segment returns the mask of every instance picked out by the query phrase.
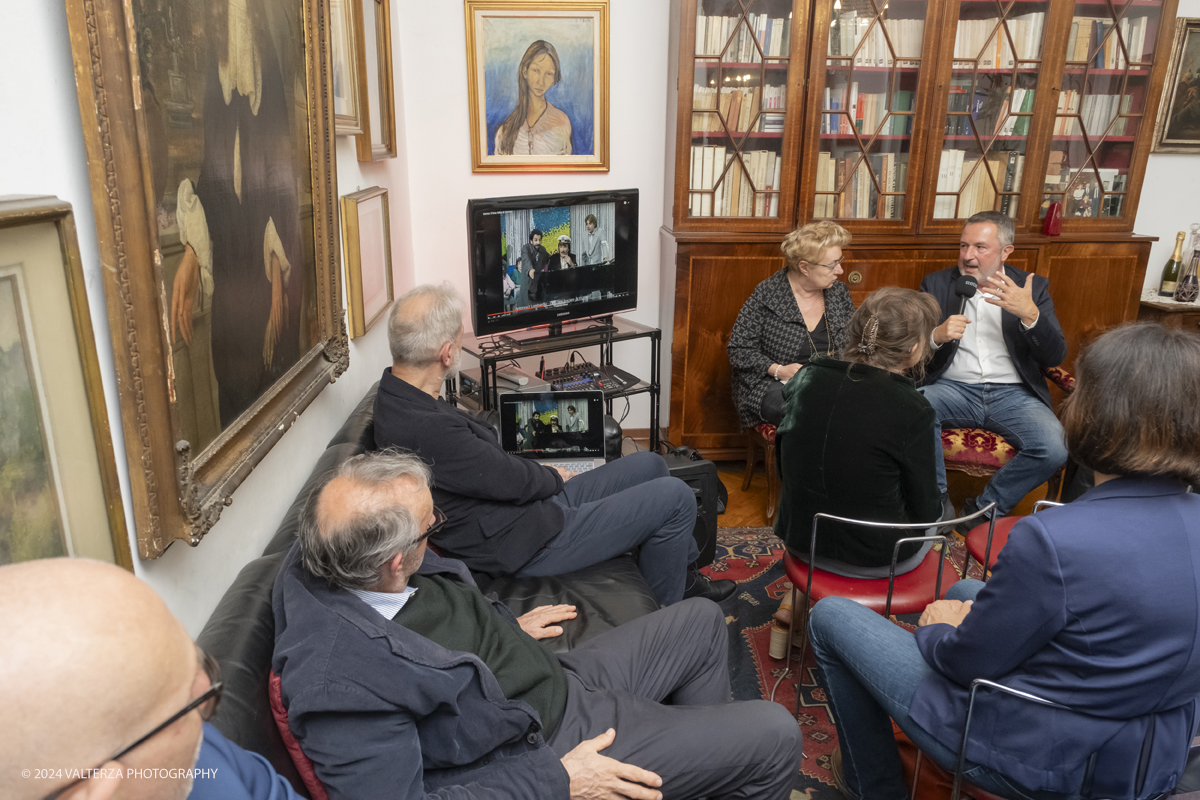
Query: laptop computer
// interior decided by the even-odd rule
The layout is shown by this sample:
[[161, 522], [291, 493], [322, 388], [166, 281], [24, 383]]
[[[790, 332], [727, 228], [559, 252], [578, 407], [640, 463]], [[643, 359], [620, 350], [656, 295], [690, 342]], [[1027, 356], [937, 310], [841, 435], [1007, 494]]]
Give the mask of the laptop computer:
[[587, 391], [521, 392], [501, 394], [499, 400], [501, 443], [507, 453], [579, 473], [605, 464], [603, 392], [594, 390]]

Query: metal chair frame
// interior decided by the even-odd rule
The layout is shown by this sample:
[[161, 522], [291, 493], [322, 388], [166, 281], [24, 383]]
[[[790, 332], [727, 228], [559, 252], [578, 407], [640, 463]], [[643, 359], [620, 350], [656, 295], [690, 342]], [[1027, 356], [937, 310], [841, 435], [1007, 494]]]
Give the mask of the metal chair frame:
[[[990, 578], [990, 554], [992, 549], [996, 518], [993, 514], [990, 523], [982, 566], [984, 583]], [[1032, 510], [1035, 514], [1044, 508], [1064, 505], [1063, 503], [1047, 500], [1040, 500], [1035, 502]], [[960, 574], [964, 579], [967, 574], [971, 557], [969, 547], [964, 547], [964, 559]]]
[[[797, 667], [796, 700], [793, 716], [797, 717], [799, 712], [803, 662], [806, 655], [808, 635], [807, 626], [812, 603], [812, 592], [816, 541], [820, 520], [825, 519], [868, 528], [900, 530], [925, 530], [933, 527], [950, 526], [987, 515], [989, 520], [989, 541], [995, 522], [995, 503], [991, 503], [972, 514], [955, 519], [923, 523], [892, 523], [857, 520], [819, 512], [813, 517], [805, 597], [804, 629], [805, 633], [801, 640], [801, 656]], [[939, 598], [944, 566], [950, 555], [948, 535], [932, 535], [901, 538], [895, 543], [889, 571], [888, 590], [883, 617], [890, 617], [899, 549], [901, 545], [912, 542], [939, 541], [943, 543], [943, 551], [940, 557], [934, 595], [934, 600]], [[794, 603], [788, 630], [786, 666], [784, 672], [776, 682], [771, 693], [772, 701], [779, 684], [789, 675], [792, 661], [792, 644], [796, 624], [798, 603]], [[803, 750], [803, 739], [802, 735], [802, 757], [807, 758]]]

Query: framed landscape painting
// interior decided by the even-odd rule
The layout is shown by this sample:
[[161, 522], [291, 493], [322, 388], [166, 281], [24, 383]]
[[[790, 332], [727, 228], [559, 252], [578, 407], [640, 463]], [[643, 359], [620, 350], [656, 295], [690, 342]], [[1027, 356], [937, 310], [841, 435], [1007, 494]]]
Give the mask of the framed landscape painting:
[[560, 0], [465, 0], [469, 96], [473, 171], [608, 171], [608, 84], [609, 12], [607, 0], [568, 2]]
[[1172, 54], [1155, 129], [1152, 151], [1164, 153], [1200, 153], [1200, 18], [1179, 18], [1176, 23]]
[[81, 556], [133, 567], [71, 206], [53, 197], [0, 198], [0, 421], [0, 565], [48, 557]]
[[113, 343], [140, 556], [155, 559], [176, 539], [195, 545], [214, 524], [239, 484], [322, 389], [346, 369], [348, 355], [338, 282], [329, 0], [66, 0]]

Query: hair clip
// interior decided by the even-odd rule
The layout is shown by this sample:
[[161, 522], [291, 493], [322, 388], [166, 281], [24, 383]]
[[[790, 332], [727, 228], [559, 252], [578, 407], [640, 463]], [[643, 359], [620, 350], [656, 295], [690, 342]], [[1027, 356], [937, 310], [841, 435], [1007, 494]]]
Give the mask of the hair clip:
[[879, 324], [879, 320], [876, 315], [872, 315], [866, 325], [863, 339], [857, 346], [857, 351], [868, 356], [874, 355], [876, 348], [876, 341]]

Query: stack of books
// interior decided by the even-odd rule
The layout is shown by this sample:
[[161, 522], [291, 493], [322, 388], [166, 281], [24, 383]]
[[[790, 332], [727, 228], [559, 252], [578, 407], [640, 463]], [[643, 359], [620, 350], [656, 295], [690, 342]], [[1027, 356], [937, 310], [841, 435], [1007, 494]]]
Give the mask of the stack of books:
[[[942, 151], [939, 166], [934, 215], [935, 219], [965, 218], [981, 211], [996, 210], [1015, 218], [1018, 210], [1018, 202], [1025, 157], [1017, 151], [1003, 151], [990, 154], [985, 158], [968, 158], [965, 150], [947, 149]], [[957, 214], [955, 208], [956, 197], [953, 193], [958, 193]]]
[[743, 152], [739, 160], [732, 150], [723, 146], [699, 145], [691, 147], [690, 200], [690, 217], [726, 217], [731, 216], [778, 217], [779, 181], [782, 177], [781, 156], [771, 151], [763, 150]]
[[[825, 134], [848, 134], [852, 133], [850, 119], [854, 120], [854, 129], [861, 134], [873, 134], [883, 122], [885, 129], [881, 132], [885, 135], [910, 135], [912, 131], [912, 114], [894, 114], [884, 123], [884, 118], [889, 112], [911, 112], [913, 108], [913, 91], [903, 90], [894, 92], [890, 109], [887, 103], [887, 93], [859, 93], [859, 82], [851, 82], [845, 115], [822, 115], [821, 132]], [[845, 92], [825, 87], [824, 108], [829, 111], [840, 111]]]
[[1013, 68], [1017, 60], [1038, 59], [1045, 25], [1045, 12], [1033, 12], [1010, 18], [1006, 21], [1008, 36], [998, 27], [1000, 20], [996, 18], [958, 21], [954, 55], [954, 59], [977, 60], [980, 69]]
[[907, 158], [905, 154], [883, 153], [864, 157], [860, 154], [838, 157], [828, 152], [819, 152], [818, 157], [814, 218], [897, 219], [902, 216], [903, 195], [907, 173]]
[[840, 58], [853, 57], [854, 66], [881, 67], [919, 67], [923, 38], [924, 19], [889, 18], [885, 20], [871, 16], [860, 17], [856, 11], [835, 12], [829, 39], [828, 56]]
[[[697, 17], [696, 40], [696, 56], [724, 56], [724, 61], [735, 63], [758, 63], [762, 56], [781, 57], [788, 54], [790, 20], [783, 18], [771, 18], [764, 14], [747, 14], [744, 25], [742, 16], [707, 16], [700, 12]], [[726, 50], [727, 43], [732, 45]]]

